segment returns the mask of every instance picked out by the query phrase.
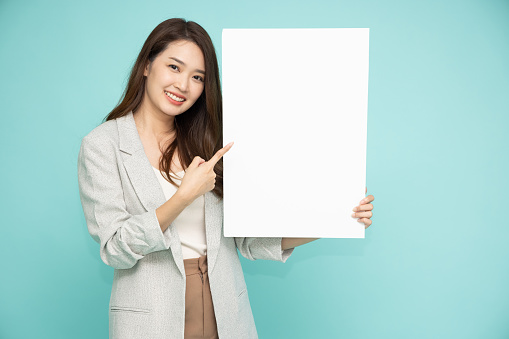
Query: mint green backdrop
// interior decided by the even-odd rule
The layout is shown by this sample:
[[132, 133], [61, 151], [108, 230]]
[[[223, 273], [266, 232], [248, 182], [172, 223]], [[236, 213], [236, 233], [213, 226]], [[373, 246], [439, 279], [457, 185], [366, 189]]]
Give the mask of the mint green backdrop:
[[[113, 270], [100, 261], [98, 246], [87, 232], [78, 192], [77, 157], [81, 138], [101, 122], [120, 97], [129, 70], [146, 37], [159, 22], [171, 17], [182, 17], [202, 24], [212, 37], [220, 58], [222, 28], [314, 28], [339, 27], [370, 28], [370, 55], [367, 178], [368, 193], [376, 195], [373, 223], [363, 239], [323, 239], [298, 247], [286, 264], [242, 259], [259, 338], [509, 338], [509, 233], [506, 202], [508, 187], [509, 7], [508, 1], [268, 1], [22, 1], [0, 1], [1, 214], [0, 338], [108, 338], [108, 306]], [[300, 160], [301, 170], [319, 173], [322, 161], [313, 158]], [[301, 73], [313, 71], [313, 58], [303, 42]], [[279, 84], [276, 80], [263, 90], [277, 94]]]

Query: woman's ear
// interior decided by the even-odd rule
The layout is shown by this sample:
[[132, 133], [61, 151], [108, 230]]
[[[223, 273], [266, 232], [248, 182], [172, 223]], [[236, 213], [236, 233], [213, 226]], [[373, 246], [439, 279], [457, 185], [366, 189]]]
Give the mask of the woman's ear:
[[144, 69], [144, 76], [147, 76], [150, 70], [151, 66], [151, 62], [149, 61], [148, 60]]

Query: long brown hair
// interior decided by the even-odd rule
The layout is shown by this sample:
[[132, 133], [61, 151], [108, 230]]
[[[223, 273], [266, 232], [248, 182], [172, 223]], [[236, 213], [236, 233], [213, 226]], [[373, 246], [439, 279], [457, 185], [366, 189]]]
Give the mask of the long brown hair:
[[[149, 35], [143, 46], [131, 71], [128, 83], [118, 104], [109, 114], [104, 121], [115, 119], [127, 115], [130, 111], [135, 112], [140, 107], [145, 91], [145, 84], [144, 69], [148, 62], [152, 62], [170, 43], [179, 40], [185, 40], [195, 43], [201, 50], [204, 56], [205, 64], [205, 83], [203, 92], [194, 105], [185, 112], [176, 116], [174, 121], [176, 137], [165, 150], [161, 150], [163, 155], [160, 162], [160, 167], [166, 175], [168, 181], [174, 185], [179, 186], [170, 178], [170, 164], [177, 147], [179, 159], [183, 168], [186, 170], [196, 155], [208, 161], [222, 146], [222, 99], [217, 58], [213, 44], [207, 32], [197, 23], [177, 18], [173, 18], [160, 23]], [[216, 184], [213, 191], [218, 197], [223, 198], [223, 163], [221, 158], [214, 167], [216, 175]]]

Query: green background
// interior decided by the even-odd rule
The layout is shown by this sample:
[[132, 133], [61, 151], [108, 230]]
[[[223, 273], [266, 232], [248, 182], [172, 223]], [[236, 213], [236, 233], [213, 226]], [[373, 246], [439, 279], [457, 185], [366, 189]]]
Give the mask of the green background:
[[[509, 1], [249, 1], [0, 1], [1, 208], [0, 338], [108, 338], [108, 307], [113, 271], [100, 260], [98, 244], [88, 234], [79, 198], [77, 178], [77, 156], [82, 137], [98, 125], [119, 100], [129, 71], [146, 37], [157, 24], [170, 17], [182, 17], [199, 23], [211, 34], [220, 58], [222, 28], [370, 28], [370, 62], [368, 120], [367, 191], [376, 197], [373, 222], [364, 239], [323, 239], [298, 247], [287, 263], [242, 260], [259, 338], [509, 338], [509, 233], [506, 202], [508, 187]], [[303, 169], [319, 173], [320, 162], [299, 162]], [[303, 70], [310, 70], [305, 52], [301, 57]], [[268, 83], [266, 90], [277, 91], [278, 83]]]

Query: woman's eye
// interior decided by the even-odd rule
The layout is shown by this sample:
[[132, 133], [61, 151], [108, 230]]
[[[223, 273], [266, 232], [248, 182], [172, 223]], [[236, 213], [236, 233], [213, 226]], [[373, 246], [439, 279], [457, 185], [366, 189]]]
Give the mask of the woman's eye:
[[196, 75], [195, 77], [194, 75], [194, 78], [202, 82], [204, 82], [204, 78], [200, 76]]
[[172, 64], [170, 65], [169, 66], [169, 67], [175, 70], [178, 70], [178, 66]]

